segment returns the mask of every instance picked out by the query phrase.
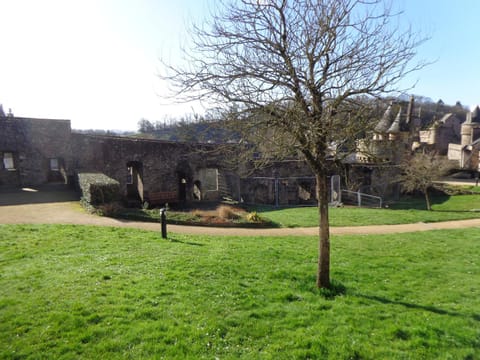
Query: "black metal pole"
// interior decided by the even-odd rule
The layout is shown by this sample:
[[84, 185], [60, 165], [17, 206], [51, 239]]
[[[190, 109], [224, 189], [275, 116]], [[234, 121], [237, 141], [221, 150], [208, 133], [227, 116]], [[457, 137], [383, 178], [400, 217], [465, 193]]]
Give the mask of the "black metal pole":
[[160, 208], [161, 222], [161, 228], [162, 238], [166, 239], [167, 237], [167, 232], [166, 215], [166, 210], [167, 209], [163, 208], [161, 210]]

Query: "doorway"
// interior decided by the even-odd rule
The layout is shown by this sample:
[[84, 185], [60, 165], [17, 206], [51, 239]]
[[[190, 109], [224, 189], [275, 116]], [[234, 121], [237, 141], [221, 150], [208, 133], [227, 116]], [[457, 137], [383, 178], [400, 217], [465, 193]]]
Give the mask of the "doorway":
[[127, 169], [127, 178], [126, 182], [127, 186], [127, 198], [130, 200], [135, 200], [143, 202], [144, 200], [143, 170], [143, 164], [138, 161], [130, 161], [126, 163]]

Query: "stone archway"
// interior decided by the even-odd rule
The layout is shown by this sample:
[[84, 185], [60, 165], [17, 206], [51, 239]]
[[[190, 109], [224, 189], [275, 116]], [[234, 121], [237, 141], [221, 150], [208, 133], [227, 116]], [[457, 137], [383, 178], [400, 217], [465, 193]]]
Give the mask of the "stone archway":
[[186, 202], [192, 199], [193, 176], [193, 172], [191, 168], [189, 163], [184, 158], [178, 162], [176, 169], [178, 192], [178, 197], [180, 202]]
[[127, 189], [127, 198], [130, 200], [140, 201], [143, 202], [144, 200], [143, 170], [143, 166], [142, 162], [136, 161], [130, 161], [126, 163], [127, 171], [127, 179], [126, 183]]

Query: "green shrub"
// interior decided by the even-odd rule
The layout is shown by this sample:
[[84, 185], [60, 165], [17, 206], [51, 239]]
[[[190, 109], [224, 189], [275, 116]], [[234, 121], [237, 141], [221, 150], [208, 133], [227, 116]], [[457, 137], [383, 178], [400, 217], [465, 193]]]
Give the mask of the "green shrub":
[[124, 208], [117, 202], [113, 202], [104, 204], [98, 206], [96, 210], [96, 213], [101, 216], [113, 217], [117, 215]]
[[119, 200], [120, 196], [120, 189], [119, 182], [101, 173], [78, 173], [78, 184], [81, 191], [82, 202], [92, 205], [98, 205], [113, 202]]

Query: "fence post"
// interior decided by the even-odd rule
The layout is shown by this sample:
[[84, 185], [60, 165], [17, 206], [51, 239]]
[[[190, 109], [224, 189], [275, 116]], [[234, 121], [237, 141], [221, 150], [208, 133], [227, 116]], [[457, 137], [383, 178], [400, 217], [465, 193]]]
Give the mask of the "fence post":
[[359, 192], [357, 192], [357, 199], [358, 207], [361, 207], [361, 193]]
[[166, 208], [161, 208], [163, 209], [160, 209], [161, 224], [161, 228], [162, 238], [166, 239], [167, 237], [167, 232], [166, 215]]

